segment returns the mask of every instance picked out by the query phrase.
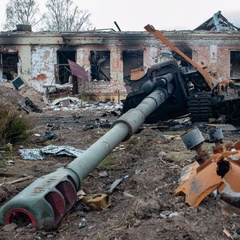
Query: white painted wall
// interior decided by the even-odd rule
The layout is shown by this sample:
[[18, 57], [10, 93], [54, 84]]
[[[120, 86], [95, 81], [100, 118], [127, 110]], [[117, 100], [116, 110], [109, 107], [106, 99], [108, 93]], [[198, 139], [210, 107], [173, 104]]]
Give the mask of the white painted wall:
[[[45, 84], [55, 84], [54, 65], [57, 64], [57, 52], [58, 48], [54, 46], [40, 46], [40, 45], [33, 48], [32, 47], [31, 55], [31, 59], [32, 71], [31, 75], [32, 81], [32, 86], [40, 92], [45, 92], [45, 88], [42, 86]], [[45, 76], [45, 81], [44, 79], [43, 81], [41, 77], [39, 77], [40, 75]]]

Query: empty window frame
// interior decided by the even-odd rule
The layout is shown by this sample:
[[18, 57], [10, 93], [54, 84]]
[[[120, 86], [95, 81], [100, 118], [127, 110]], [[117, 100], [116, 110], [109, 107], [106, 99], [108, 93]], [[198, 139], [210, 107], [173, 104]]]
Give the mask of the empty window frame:
[[110, 51], [90, 51], [90, 55], [91, 73], [91, 79], [92, 81], [96, 80], [98, 81], [102, 80], [106, 81], [110, 81]]
[[240, 51], [230, 51], [230, 78], [233, 79], [240, 79]]
[[56, 74], [55, 72], [56, 79], [56, 83], [62, 84], [69, 83], [70, 77], [72, 75], [71, 72], [68, 62], [68, 59], [74, 62], [75, 62], [76, 51], [70, 50], [58, 50], [57, 53], [58, 64], [55, 67]]
[[17, 52], [13, 53], [1, 53], [0, 58], [1, 56], [1, 60], [2, 72], [2, 78], [4, 79], [11, 80], [15, 79], [18, 75], [18, 63], [19, 59], [18, 54]]
[[[176, 59], [179, 63], [180, 65], [184, 67], [184, 66], [188, 66], [190, 65], [188, 61], [186, 60], [180, 55], [174, 51], [172, 51], [172, 52], [174, 59]], [[180, 46], [178, 47], [180, 51], [181, 51], [187, 56], [191, 59], [192, 59], [192, 49], [190, 47], [186, 46]]]

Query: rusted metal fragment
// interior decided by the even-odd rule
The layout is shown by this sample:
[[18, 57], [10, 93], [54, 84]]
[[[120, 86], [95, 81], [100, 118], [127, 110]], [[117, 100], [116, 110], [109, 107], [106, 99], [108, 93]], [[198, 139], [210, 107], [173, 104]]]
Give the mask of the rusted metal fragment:
[[85, 69], [76, 63], [68, 59], [68, 61], [72, 74], [73, 75], [85, 81], [85, 82], [89, 82], [87, 73], [86, 73]]
[[105, 194], [93, 194], [91, 195], [83, 196], [82, 201], [86, 206], [88, 206], [94, 210], [99, 211], [110, 206], [111, 204], [111, 197]]
[[138, 68], [131, 70], [131, 80], [138, 80], [144, 77], [147, 71], [147, 68], [145, 67], [141, 67], [139, 68]]
[[211, 162], [207, 167], [202, 169], [198, 173], [197, 168], [192, 170], [188, 180], [186, 181], [175, 190], [174, 194], [177, 195], [184, 193], [186, 197], [185, 198], [185, 203], [189, 204], [191, 206], [197, 206], [201, 203], [204, 198], [208, 196], [211, 192], [218, 188], [222, 183], [222, 178], [217, 173], [217, 171], [218, 167], [216, 162]]
[[[219, 194], [221, 199], [227, 203], [235, 207], [240, 207], [240, 184], [239, 186], [240, 178], [240, 152], [233, 147], [239, 148], [239, 141], [234, 144], [232, 144], [224, 150], [222, 146], [219, 142], [224, 136], [221, 134], [216, 134], [214, 138], [215, 138], [215, 148], [218, 147], [218, 151], [214, 151], [214, 154], [211, 155], [208, 160], [204, 161], [203, 163], [195, 162], [187, 166], [182, 170], [182, 174], [179, 183], [180, 183], [179, 187], [175, 190], [174, 194], [177, 195], [184, 193], [185, 195], [185, 202], [191, 206], [198, 206], [204, 198], [217, 189], [217, 193]], [[228, 207], [224, 210], [229, 211], [226, 209], [230, 207]]]
[[199, 73], [203, 76], [207, 83], [210, 89], [212, 89], [216, 87], [218, 85], [219, 81], [211, 76], [210, 74], [203, 69], [200, 65], [195, 62], [181, 51], [180, 49], [175, 46], [165, 37], [161, 31], [157, 30], [156, 30], [150, 25], [146, 25], [145, 28], [148, 32], [155, 36], [156, 38], [160, 40], [174, 51], [184, 58], [187, 61], [194, 67], [198, 70]]
[[[229, 196], [229, 201], [235, 202], [234, 206], [236, 203], [240, 208], [240, 183], [239, 185], [240, 179], [240, 169], [239, 165], [232, 161], [233, 160], [228, 160], [229, 167], [229, 171], [224, 175], [223, 180], [222, 178], [223, 183], [219, 189], [218, 188], [219, 193], [223, 196], [220, 198], [225, 198], [225, 197]], [[235, 155], [236, 158], [236, 156], [240, 157], [239, 154], [237, 155]]]
[[234, 147], [236, 150], [240, 150], [240, 140], [234, 143]]

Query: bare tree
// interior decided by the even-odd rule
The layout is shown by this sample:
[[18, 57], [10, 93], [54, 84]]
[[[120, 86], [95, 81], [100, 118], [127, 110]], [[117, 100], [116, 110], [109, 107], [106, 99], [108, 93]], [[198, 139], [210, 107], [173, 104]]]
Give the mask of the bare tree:
[[32, 25], [36, 24], [36, 15], [39, 11], [39, 8], [37, 3], [36, 0], [10, 0], [6, 7], [5, 11], [6, 15], [6, 21], [4, 25], [4, 30], [11, 30], [15, 29], [17, 24], [23, 24]]
[[46, 14], [46, 18], [44, 18], [44, 30], [51, 31], [70, 31], [89, 30], [92, 26], [92, 24], [90, 20], [91, 12], [90, 14], [88, 10], [80, 10], [78, 6], [74, 6], [72, 0], [48, 0], [46, 4], [48, 11]]

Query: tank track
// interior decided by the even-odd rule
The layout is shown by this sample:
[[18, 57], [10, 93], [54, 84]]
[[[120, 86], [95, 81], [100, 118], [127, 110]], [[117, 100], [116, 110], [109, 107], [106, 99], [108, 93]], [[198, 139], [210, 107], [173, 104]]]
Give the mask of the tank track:
[[210, 120], [208, 119], [213, 117], [213, 115], [211, 105], [211, 92], [193, 92], [189, 94], [187, 106], [188, 104], [188, 111], [190, 114], [190, 115], [192, 122], [205, 122]]

